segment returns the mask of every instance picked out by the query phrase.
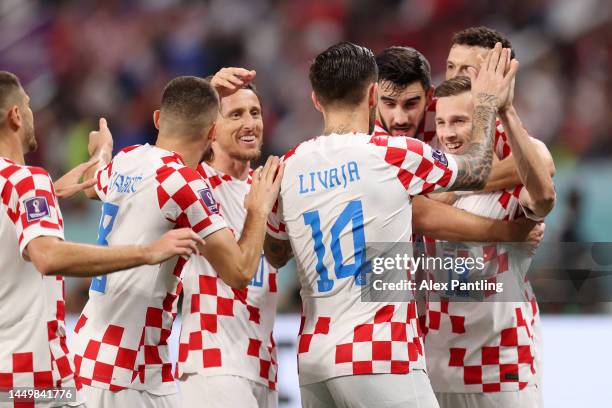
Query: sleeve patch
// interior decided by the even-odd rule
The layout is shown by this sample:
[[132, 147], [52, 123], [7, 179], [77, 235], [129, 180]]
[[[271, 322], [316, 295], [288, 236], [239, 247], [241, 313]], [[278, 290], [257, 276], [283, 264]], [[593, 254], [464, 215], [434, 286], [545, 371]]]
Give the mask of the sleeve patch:
[[439, 162], [445, 166], [448, 166], [448, 160], [445, 154], [439, 150], [435, 149], [432, 149], [432, 156], [435, 160]]
[[218, 208], [216, 200], [214, 198], [212, 193], [209, 188], [205, 188], [198, 191], [198, 194], [204, 203], [213, 214], [218, 214]]
[[28, 223], [45, 217], [50, 217], [50, 211], [48, 202], [46, 197], [41, 196], [37, 196], [28, 199], [24, 201], [24, 205], [27, 219]]

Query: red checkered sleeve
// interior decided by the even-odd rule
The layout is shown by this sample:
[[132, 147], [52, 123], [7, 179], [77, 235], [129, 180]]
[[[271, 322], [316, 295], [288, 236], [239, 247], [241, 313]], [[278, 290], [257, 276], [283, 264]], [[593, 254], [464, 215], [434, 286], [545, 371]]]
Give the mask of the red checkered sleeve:
[[370, 142], [380, 147], [384, 155], [383, 160], [397, 169], [397, 177], [408, 193], [412, 196], [446, 190], [453, 184], [456, 178], [458, 166], [454, 158], [443, 153], [416, 139], [405, 137], [396, 137], [374, 136]]
[[42, 236], [53, 236], [64, 240], [63, 221], [57, 198], [54, 191], [52, 181], [48, 173], [43, 168], [13, 165], [3, 169], [2, 174], [8, 181], [2, 192], [2, 199], [8, 210], [9, 217], [14, 224], [22, 255], [27, 245], [35, 238]]
[[496, 124], [494, 144], [494, 151], [498, 159], [502, 160], [508, 157], [511, 153], [511, 149], [505, 131], [501, 122], [498, 118]]
[[105, 167], [98, 169], [95, 175], [96, 183], [94, 187], [97, 194], [101, 201], [105, 201], [106, 197], [111, 178], [113, 162], [112, 159]]
[[209, 186], [197, 171], [176, 163], [168, 163], [157, 171], [156, 179], [158, 183], [157, 192], [159, 206], [165, 218], [174, 223], [179, 228], [190, 227], [203, 238], [227, 226], [224, 219], [219, 213], [218, 206]]
[[279, 198], [276, 202], [273, 208], [268, 217], [267, 224], [267, 233], [273, 237], [278, 239], [285, 240], [290, 240], [286, 230], [286, 226], [282, 219], [282, 205]]

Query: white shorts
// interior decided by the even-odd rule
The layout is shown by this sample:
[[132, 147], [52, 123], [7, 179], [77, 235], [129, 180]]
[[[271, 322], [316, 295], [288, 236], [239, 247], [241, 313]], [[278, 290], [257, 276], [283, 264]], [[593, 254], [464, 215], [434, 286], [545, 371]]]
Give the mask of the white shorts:
[[542, 408], [539, 389], [535, 386], [529, 386], [519, 391], [494, 392], [490, 393], [435, 393], [441, 408]]
[[145, 391], [126, 389], [119, 391], [112, 391], [83, 385], [83, 392], [86, 397], [86, 404], [87, 408], [125, 408], [129, 407], [148, 408], [180, 408], [181, 404], [180, 395], [177, 393], [159, 396]]
[[210, 408], [225, 408], [229, 407], [252, 408], [276, 408], [278, 405], [278, 392], [258, 383], [245, 378], [231, 375], [205, 376], [197, 374], [185, 374], [180, 378], [179, 385], [182, 396], [183, 403], [182, 408], [199, 408], [203, 407]]
[[405, 408], [439, 408], [427, 374], [422, 370], [416, 370], [406, 374], [378, 374], [343, 376], [330, 379], [322, 382], [300, 386], [302, 407], [307, 408], [339, 407], [344, 408], [367, 408], [371, 407], [390, 408], [400, 407]]

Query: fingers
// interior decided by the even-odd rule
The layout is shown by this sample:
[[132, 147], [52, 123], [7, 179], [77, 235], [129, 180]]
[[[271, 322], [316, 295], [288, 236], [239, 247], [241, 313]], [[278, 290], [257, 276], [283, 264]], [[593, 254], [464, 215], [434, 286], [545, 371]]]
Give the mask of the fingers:
[[276, 173], [275, 179], [273, 185], [273, 186], [276, 192], [280, 190], [280, 186], [283, 178], [284, 172], [284, 163], [280, 163], [278, 167], [278, 171]]
[[108, 127], [106, 119], [103, 117], [102, 116], [99, 120], [99, 129], [100, 131], [104, 130], [108, 130]]
[[91, 159], [87, 162], [82, 163], [75, 167], [73, 170], [77, 170], [79, 174], [83, 174], [84, 173], [99, 163], [100, 159], [98, 156], [97, 158], [93, 158]]
[[496, 73], [502, 76], [505, 74], [508, 61], [509, 54], [508, 53], [509, 49], [500, 49], [500, 52], [499, 61], [496, 67]]
[[261, 172], [261, 180], [267, 180], [269, 176], [270, 169], [273, 164], [275, 156], [269, 156]]
[[504, 79], [509, 82], [513, 80], [515, 77], [519, 67], [519, 63], [516, 59], [512, 59], [511, 63], [510, 61], [510, 66], [507, 73], [506, 74]]

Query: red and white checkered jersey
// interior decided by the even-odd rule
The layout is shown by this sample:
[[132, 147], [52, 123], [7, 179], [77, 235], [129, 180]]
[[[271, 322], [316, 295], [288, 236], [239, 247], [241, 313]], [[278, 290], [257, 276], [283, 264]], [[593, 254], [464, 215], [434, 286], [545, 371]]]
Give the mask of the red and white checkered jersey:
[[[89, 294], [89, 299], [76, 325], [74, 346], [76, 373], [81, 382], [91, 386], [115, 391], [127, 388], [149, 391], [154, 394], [163, 395], [176, 392], [173, 373], [173, 364], [170, 359], [167, 342], [177, 310], [177, 301], [182, 288], [183, 268], [187, 261], [181, 257], [175, 257], [159, 265], [145, 265], [93, 279]], [[175, 153], [147, 144], [124, 148], [104, 169], [98, 170], [96, 190], [103, 203], [97, 244], [108, 245], [149, 244], [173, 228], [190, 227], [203, 238], [227, 225], [219, 214], [209, 187], [196, 170], [185, 166], [181, 158]]]
[[[205, 376], [230, 375], [243, 377], [272, 389], [276, 389], [277, 367], [276, 350], [272, 334], [278, 297], [276, 281], [277, 271], [262, 256], [259, 268], [248, 287], [240, 290], [233, 289], [223, 282], [209, 263], [202, 257], [193, 257], [185, 266], [183, 313], [179, 350], [178, 377], [185, 373], [198, 373]], [[241, 234], [246, 214], [244, 199], [250, 189], [251, 176], [246, 180], [237, 179], [222, 173], [203, 162], [197, 169], [211, 186], [221, 214], [238, 238]]]
[[[454, 256], [475, 258], [483, 257], [485, 266], [484, 274], [489, 282], [515, 283], [520, 290], [513, 290], [512, 298], [494, 302], [496, 294], [487, 292], [487, 300], [470, 302], [450, 301], [441, 293], [429, 293], [425, 323], [425, 346], [428, 369], [434, 392], [485, 392], [516, 391], [537, 383], [535, 358], [536, 350], [534, 327], [537, 310], [535, 301], [531, 302], [526, 274], [531, 261], [529, 254], [517, 248], [511, 248], [502, 244], [466, 244], [464, 248], [459, 248]], [[503, 191], [463, 195], [458, 198], [454, 206], [480, 216], [497, 219], [513, 219], [523, 213], [518, 197], [523, 186], [519, 186]]]
[[[427, 107], [423, 118], [414, 137], [428, 144], [434, 148], [441, 148], [440, 143], [436, 135], [435, 117], [437, 100], [435, 97]], [[507, 137], [500, 120], [496, 118], [496, 123], [494, 147], [495, 152], [500, 159], [508, 156], [511, 152]], [[380, 121], [376, 120], [373, 134], [376, 136], [383, 136], [389, 134]]]
[[45, 236], [56, 237], [63, 240], [63, 221], [51, 179], [45, 169], [19, 165], [0, 157], [0, 243], [0, 258], [2, 262], [2, 282], [0, 288], [0, 391], [7, 391], [16, 387], [50, 388], [55, 387], [75, 387], [72, 368], [66, 356], [65, 333], [63, 318], [63, 294], [52, 287], [56, 281], [61, 286], [62, 278], [44, 277], [37, 271], [32, 263], [24, 260], [23, 251], [34, 238]]
[[376, 136], [352, 133], [319, 137], [300, 144], [285, 155], [285, 169], [279, 200], [268, 219], [268, 233], [279, 239], [290, 240], [296, 261], [301, 288], [303, 315], [298, 348], [300, 383], [304, 385], [343, 375], [379, 373], [406, 373], [413, 369], [423, 369], [425, 365], [414, 303], [361, 302], [361, 289], [365, 282], [363, 272], [369, 263], [364, 250], [367, 242], [411, 242], [412, 196], [445, 189], [453, 184], [457, 173], [457, 165], [453, 157], [448, 157], [413, 138]]

